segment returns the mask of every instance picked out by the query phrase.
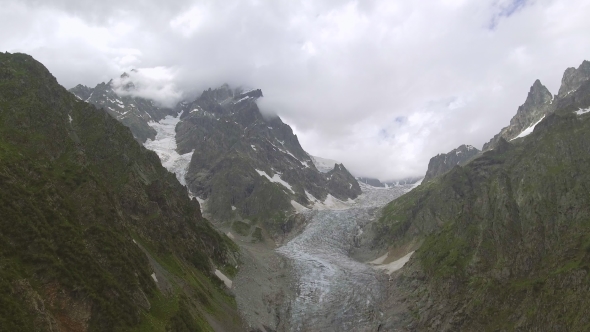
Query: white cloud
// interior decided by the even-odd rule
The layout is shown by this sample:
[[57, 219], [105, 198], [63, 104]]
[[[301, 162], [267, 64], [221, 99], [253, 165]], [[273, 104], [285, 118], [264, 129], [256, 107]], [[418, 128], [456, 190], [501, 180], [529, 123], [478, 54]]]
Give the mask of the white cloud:
[[[148, 99], [152, 99], [163, 106], [172, 107], [182, 99], [182, 94], [177, 88], [175, 84], [175, 79], [176, 75], [174, 69], [163, 67], [155, 67], [151, 68], [146, 68], [134, 69], [126, 73], [127, 75], [121, 76], [113, 80], [112, 85], [118, 95], [130, 95], [136, 97], [140, 97]], [[128, 87], [131, 82], [132, 87]]]
[[458, 0], [392, 1], [378, 0], [356, 1], [290, 1], [256, 0], [195, 1], [183, 0], [160, 2], [153, 0], [91, 2], [62, 0], [32, 1], [0, 0], [3, 10], [0, 14], [0, 48], [7, 51], [23, 51], [31, 54], [44, 63], [65, 87], [80, 83], [91, 85], [116, 77], [132, 68], [167, 68], [169, 76], [157, 79], [143, 90], [170, 102], [180, 94], [228, 83], [262, 88], [265, 98], [260, 100], [260, 107], [267, 112], [276, 112], [295, 128], [304, 148], [312, 154], [343, 161], [348, 168], [360, 174], [377, 176], [383, 179], [424, 174], [429, 158], [438, 153], [449, 151], [462, 143], [480, 146], [507, 124], [525, 98], [532, 83], [538, 78], [553, 92], [557, 92], [564, 68], [578, 65], [590, 56], [590, 44], [588, 40], [590, 3], [586, 0], [494, 0], [472, 1]]

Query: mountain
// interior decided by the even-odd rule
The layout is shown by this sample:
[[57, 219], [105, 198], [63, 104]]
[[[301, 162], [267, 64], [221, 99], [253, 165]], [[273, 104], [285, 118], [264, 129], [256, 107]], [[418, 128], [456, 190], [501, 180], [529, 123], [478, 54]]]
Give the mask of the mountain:
[[241, 324], [234, 301], [227, 294], [222, 283], [212, 272], [217, 268], [231, 275], [237, 263], [237, 248], [227, 237], [219, 233], [201, 216], [199, 203], [187, 196], [186, 190], [160, 163], [158, 156], [137, 143], [129, 130], [104, 111], [76, 98], [62, 87], [44, 66], [28, 55], [0, 53], [0, 196], [0, 327], [7, 331], [50, 331], [211, 330], [211, 324], [227, 330], [238, 330]]
[[446, 154], [440, 154], [430, 159], [427, 171], [423, 181], [425, 183], [447, 172], [458, 165], [462, 166], [475, 157], [480, 151], [472, 146], [470, 145], [462, 145]]
[[590, 78], [590, 62], [585, 60], [577, 69], [572, 67], [567, 68], [563, 76], [561, 85], [558, 94], [558, 98], [563, 98], [571, 94], [579, 89], [583, 85], [587, 83]]
[[156, 131], [147, 124], [150, 122], [158, 122], [168, 115], [174, 115], [178, 113], [177, 109], [162, 107], [155, 101], [139, 97], [131, 96], [136, 88], [128, 73], [123, 73], [117, 81], [111, 80], [106, 83], [101, 83], [93, 88], [87, 87], [83, 85], [79, 85], [69, 90], [73, 94], [80, 99], [95, 105], [96, 107], [104, 109], [108, 113], [126, 126], [130, 128], [137, 141], [141, 143], [145, 142], [148, 138], [153, 140], [156, 135]]
[[206, 200], [207, 211], [218, 220], [226, 220], [238, 216], [249, 219], [253, 225], [259, 221], [270, 232], [280, 232], [279, 225], [283, 221], [285, 212], [292, 211], [300, 205], [308, 207], [325, 200], [330, 196], [340, 200], [355, 199], [361, 192], [359, 185], [342, 164], [334, 164], [326, 174], [318, 171], [311, 157], [304, 151], [292, 129], [277, 116], [263, 116], [255, 101], [263, 96], [261, 90], [242, 91], [225, 85], [217, 89], [206, 90], [194, 101], [185, 105], [176, 130], [177, 150], [179, 154], [193, 153], [186, 175], [186, 183], [191, 193]]
[[317, 170], [323, 173], [326, 173], [332, 170], [336, 164], [340, 164], [340, 162], [334, 160], [310, 155], [310, 157]]
[[524, 104], [519, 107], [516, 114], [510, 121], [510, 125], [504, 128], [487, 143], [483, 147], [483, 152], [494, 148], [499, 140], [502, 138], [509, 141], [516, 138], [528, 128], [532, 131], [532, 127], [548, 114], [554, 111], [553, 96], [545, 86], [538, 80], [536, 80], [530, 90]]
[[[301, 206], [311, 208], [331, 197], [344, 201], [355, 198], [362, 193], [358, 183], [342, 164], [325, 160], [324, 165], [317, 169], [314, 162], [323, 159], [312, 157], [304, 151], [292, 129], [277, 116], [266, 116], [261, 113], [255, 101], [263, 96], [261, 89], [243, 90], [225, 84], [218, 88], [206, 90], [193, 102], [182, 102], [172, 109], [148, 107], [156, 103], [145, 99], [120, 96], [121, 92], [112, 81], [107, 84], [101, 83], [93, 90], [80, 86], [69, 90], [81, 99], [92, 94], [87, 100], [98, 107], [102, 107], [115, 118], [129, 127], [139, 141], [158, 153], [164, 165], [177, 175], [178, 180], [187, 187], [191, 195], [196, 196], [205, 201], [206, 211], [213, 218], [220, 221], [246, 218], [253, 226], [259, 222], [272, 234], [281, 232], [280, 226], [286, 214], [296, 210]], [[133, 108], [126, 114], [128, 106]], [[124, 88], [134, 89], [132, 85]]]
[[[385, 207], [381, 217], [368, 233], [376, 234], [372, 240], [372, 248], [387, 248], [400, 257], [415, 251], [404, 268], [392, 277], [390, 303], [396, 304], [387, 324], [395, 325], [396, 318], [411, 330], [462, 331], [512, 330], [527, 331], [587, 331], [589, 326], [590, 291], [588, 287], [590, 266], [590, 172], [587, 167], [590, 159], [590, 79], [579, 82], [570, 78], [576, 75], [568, 68], [561, 91], [569, 91], [556, 99], [554, 111], [547, 113], [530, 134], [518, 140], [509, 141], [500, 136], [495, 147], [463, 166], [454, 168], [434, 181], [423, 184]], [[576, 90], [570, 91], [570, 81], [576, 81]]]

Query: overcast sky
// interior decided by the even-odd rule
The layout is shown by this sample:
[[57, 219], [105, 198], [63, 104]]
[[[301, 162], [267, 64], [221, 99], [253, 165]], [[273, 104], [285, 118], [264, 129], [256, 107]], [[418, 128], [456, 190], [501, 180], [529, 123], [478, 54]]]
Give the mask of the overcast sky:
[[279, 114], [296, 132], [304, 149], [312, 154], [341, 161], [355, 174], [377, 177], [383, 180], [423, 175], [432, 156], [468, 143], [479, 148], [509, 122], [537, 78], [556, 94], [566, 67], [578, 67], [584, 59], [590, 59], [590, 0], [477, 0], [368, 1], [224, 0], [209, 1], [103, 0], [0, 0], [0, 51], [28, 53], [46, 65], [62, 85], [69, 88], [79, 83], [92, 86], [138, 67], [153, 83], [147, 91], [163, 102], [172, 102], [185, 95], [224, 83], [261, 88], [265, 97], [258, 102], [263, 111]]

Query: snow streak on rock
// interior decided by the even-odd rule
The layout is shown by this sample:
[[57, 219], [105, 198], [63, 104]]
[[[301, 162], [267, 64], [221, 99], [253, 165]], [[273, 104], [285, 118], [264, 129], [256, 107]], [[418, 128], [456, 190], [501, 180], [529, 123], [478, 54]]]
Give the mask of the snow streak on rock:
[[378, 189], [368, 186], [363, 186], [363, 194], [353, 202], [348, 202], [349, 209], [313, 211], [303, 211], [312, 220], [304, 232], [282, 247], [276, 250], [292, 261], [296, 281], [297, 297], [291, 302], [290, 328], [295, 331], [369, 331], [376, 330], [376, 317], [379, 313], [377, 309], [383, 292], [383, 286], [380, 280], [382, 272], [376, 271], [370, 266], [349, 258], [348, 254], [354, 243], [355, 235], [362, 233], [363, 227], [373, 221], [375, 209], [407, 192], [412, 186]]
[[186, 186], [186, 182], [185, 178], [188, 167], [194, 151], [186, 154], [180, 155], [176, 152], [177, 145], [176, 142], [176, 133], [175, 129], [183, 112], [180, 112], [177, 117], [167, 116], [159, 122], [152, 122], [148, 123], [151, 127], [155, 129], [157, 133], [155, 140], [148, 139], [144, 144], [146, 148], [157, 153], [164, 167], [169, 171], [175, 174], [178, 180], [182, 185]]

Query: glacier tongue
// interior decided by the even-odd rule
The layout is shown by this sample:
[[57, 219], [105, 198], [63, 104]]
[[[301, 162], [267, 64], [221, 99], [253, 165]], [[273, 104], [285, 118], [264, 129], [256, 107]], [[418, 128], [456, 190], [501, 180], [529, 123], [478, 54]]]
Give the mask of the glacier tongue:
[[276, 250], [290, 260], [296, 282], [297, 295], [290, 302], [290, 314], [288, 318], [291, 330], [298, 331], [375, 331], [378, 327], [378, 310], [384, 289], [382, 274], [367, 264], [353, 260], [348, 255], [354, 244], [355, 236], [362, 233], [362, 228], [375, 219], [374, 210], [410, 190], [414, 187], [409, 185], [385, 189], [378, 189], [368, 186], [363, 186], [363, 194], [353, 202], [347, 202], [348, 209], [330, 210], [329, 204], [324, 206], [324, 211], [311, 210], [302, 212], [311, 221], [303, 232], [285, 245]]
[[176, 152], [177, 145], [176, 142], [176, 133], [175, 129], [183, 112], [180, 112], [176, 117], [168, 116], [158, 122], [150, 122], [149, 125], [156, 130], [157, 134], [154, 140], [147, 139], [144, 145], [147, 149], [154, 151], [159, 157], [164, 167], [169, 171], [175, 174], [178, 180], [182, 185], [186, 186], [186, 182], [185, 178], [188, 168], [191, 159], [194, 151], [181, 155]]

